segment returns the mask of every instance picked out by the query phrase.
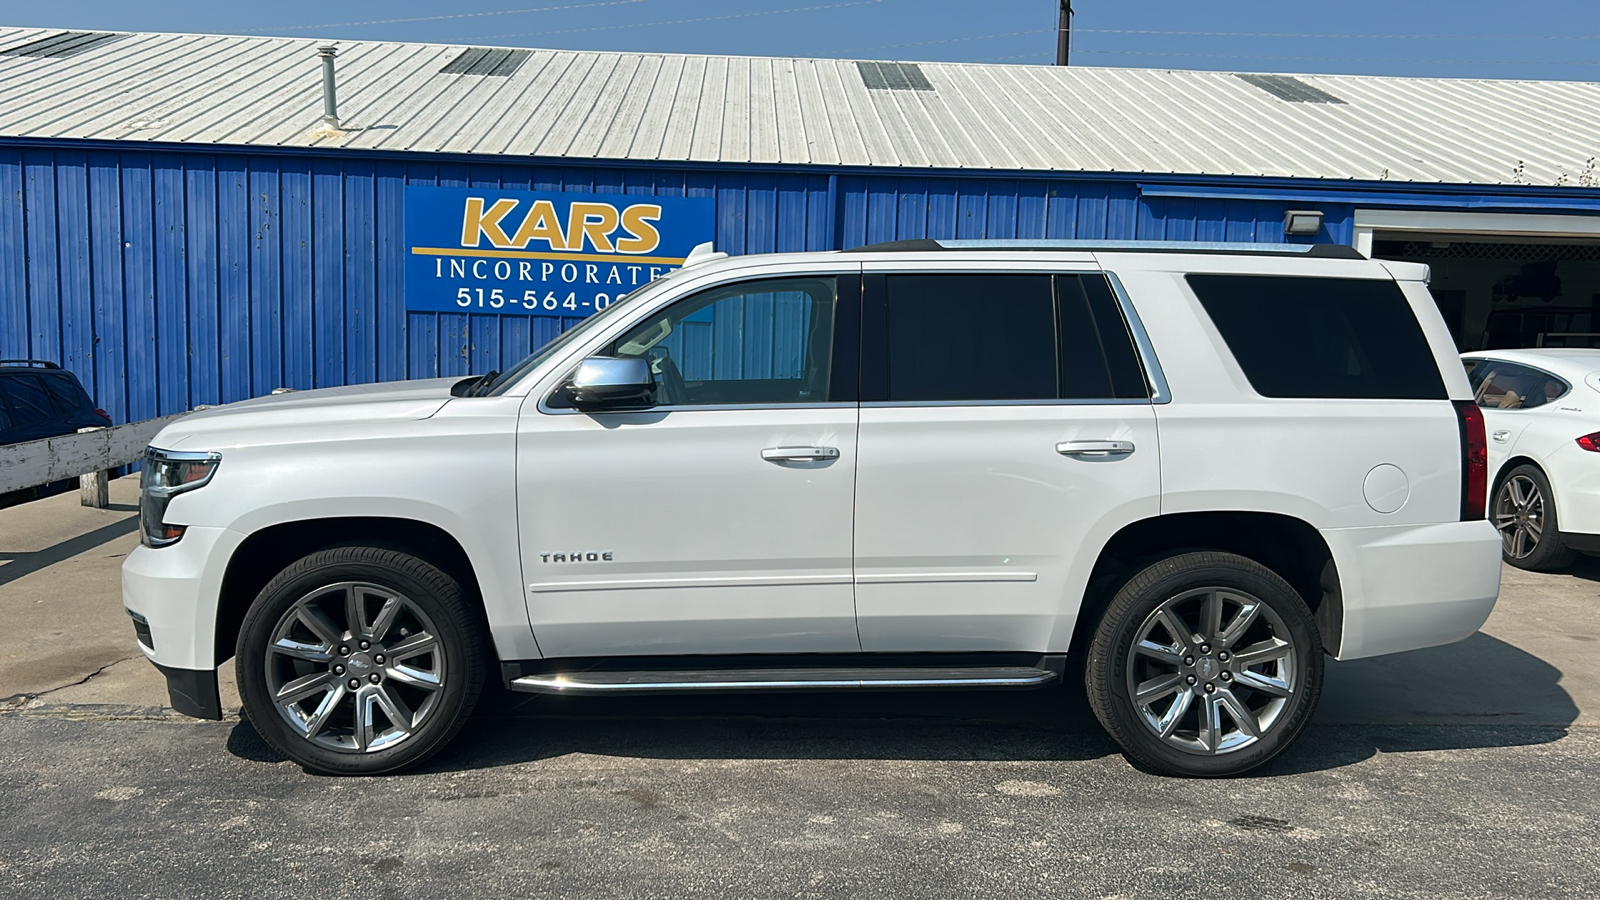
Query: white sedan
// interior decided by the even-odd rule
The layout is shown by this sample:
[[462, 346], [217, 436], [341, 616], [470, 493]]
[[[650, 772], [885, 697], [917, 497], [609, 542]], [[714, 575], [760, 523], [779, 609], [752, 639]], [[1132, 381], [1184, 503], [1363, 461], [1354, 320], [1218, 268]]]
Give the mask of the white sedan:
[[1542, 348], [1536, 349], [1473, 351], [1462, 355], [1477, 402], [1485, 417], [1491, 487], [1487, 513], [1501, 533], [1504, 561], [1523, 569], [1546, 570], [1570, 564], [1578, 552], [1600, 554], [1600, 348]]

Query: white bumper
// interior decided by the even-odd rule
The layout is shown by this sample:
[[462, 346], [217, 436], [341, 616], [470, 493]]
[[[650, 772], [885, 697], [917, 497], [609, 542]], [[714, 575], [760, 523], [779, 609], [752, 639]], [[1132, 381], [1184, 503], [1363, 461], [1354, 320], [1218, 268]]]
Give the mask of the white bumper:
[[1485, 521], [1415, 526], [1393, 526], [1326, 530], [1321, 533], [1331, 548], [1340, 576], [1344, 613], [1338, 659], [1354, 659], [1423, 648], [1461, 640], [1476, 632], [1490, 614], [1498, 595], [1501, 569], [1500, 540], [1493, 526]]
[[1552, 486], [1557, 498], [1559, 525], [1562, 533], [1600, 537], [1600, 459], [1594, 458], [1600, 455], [1574, 448], [1560, 466], [1551, 465]]
[[123, 603], [126, 609], [144, 618], [149, 626], [154, 650], [140, 646], [147, 657], [160, 666], [189, 670], [208, 670], [216, 668], [215, 647], [216, 615], [225, 563], [246, 535], [225, 528], [190, 526], [178, 543], [157, 549], [141, 546], [129, 554], [122, 567]]

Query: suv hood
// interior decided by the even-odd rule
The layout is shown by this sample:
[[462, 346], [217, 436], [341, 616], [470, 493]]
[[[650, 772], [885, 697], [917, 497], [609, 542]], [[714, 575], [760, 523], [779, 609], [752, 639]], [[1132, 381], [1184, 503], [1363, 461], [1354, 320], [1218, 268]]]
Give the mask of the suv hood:
[[429, 379], [359, 385], [275, 394], [197, 411], [168, 425], [149, 443], [162, 449], [210, 449], [199, 445], [227, 432], [330, 423], [345, 424], [430, 418], [451, 398], [450, 388], [463, 377]]

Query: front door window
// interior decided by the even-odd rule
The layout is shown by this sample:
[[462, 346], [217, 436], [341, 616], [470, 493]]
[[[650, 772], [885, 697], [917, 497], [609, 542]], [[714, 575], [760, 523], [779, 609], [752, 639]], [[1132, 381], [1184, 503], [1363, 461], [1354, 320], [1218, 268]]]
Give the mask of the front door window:
[[832, 276], [751, 281], [711, 289], [676, 303], [634, 327], [617, 340], [607, 355], [649, 358], [656, 381], [655, 406], [747, 405], [826, 402], [830, 397], [834, 321], [838, 292]]

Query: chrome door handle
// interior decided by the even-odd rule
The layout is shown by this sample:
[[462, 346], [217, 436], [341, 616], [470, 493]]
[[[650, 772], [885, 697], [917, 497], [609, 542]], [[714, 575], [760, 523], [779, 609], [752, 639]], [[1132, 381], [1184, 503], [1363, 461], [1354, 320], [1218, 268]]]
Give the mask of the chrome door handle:
[[1088, 458], [1100, 458], [1115, 455], [1124, 455], [1133, 453], [1135, 449], [1134, 442], [1128, 441], [1088, 440], [1090, 441], [1070, 441], [1057, 443], [1056, 452], [1068, 456]]
[[840, 454], [838, 449], [829, 447], [778, 447], [762, 449], [761, 456], [764, 460], [777, 462], [792, 461], [813, 461], [837, 459]]
[[1510, 435], [1510, 430], [1498, 430], [1493, 433], [1492, 437], [1496, 442], [1505, 443], [1508, 439]]

